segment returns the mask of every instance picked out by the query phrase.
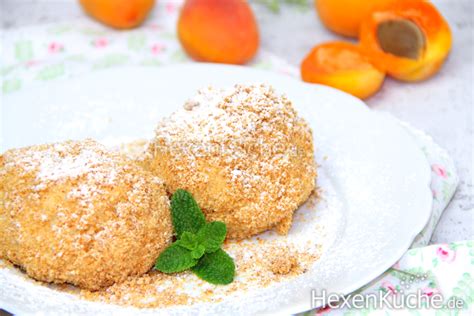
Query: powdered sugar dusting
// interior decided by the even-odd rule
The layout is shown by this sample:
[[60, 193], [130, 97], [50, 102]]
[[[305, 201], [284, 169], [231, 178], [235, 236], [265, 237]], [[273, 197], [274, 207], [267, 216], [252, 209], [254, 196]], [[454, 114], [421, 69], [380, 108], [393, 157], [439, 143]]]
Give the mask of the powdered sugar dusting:
[[10, 151], [5, 154], [6, 161], [5, 166], [5, 171], [11, 168], [20, 168], [24, 174], [29, 173], [35, 173], [37, 183], [34, 188], [35, 191], [40, 191], [45, 189], [49, 183], [53, 183], [58, 182], [62, 183], [83, 177], [83, 181], [76, 186], [72, 188], [67, 197], [73, 199], [79, 199], [81, 205], [93, 206], [89, 202], [96, 196], [102, 192], [100, 186], [107, 185], [109, 186], [114, 185], [116, 178], [116, 171], [113, 167], [115, 163], [113, 155], [105, 154], [106, 148], [99, 144], [91, 140], [85, 140], [82, 144], [78, 142], [69, 142], [44, 145], [30, 147], [23, 150], [14, 151]]
[[[111, 152], [93, 140], [85, 140], [41, 145], [9, 150], [0, 158], [0, 184], [0, 235], [1, 239], [0, 256], [8, 259], [22, 267], [31, 276], [39, 280], [61, 283], [66, 282], [93, 290], [124, 280], [130, 275], [142, 274], [148, 271], [160, 252], [168, 243], [172, 234], [172, 228], [169, 210], [169, 201], [161, 181], [118, 153]], [[9, 186], [2, 185], [9, 182]]]
[[[157, 136], [169, 141], [175, 141], [176, 136], [196, 141], [195, 146], [204, 146], [217, 139], [234, 140], [240, 140], [239, 144], [244, 143], [252, 132], [256, 133], [258, 128], [272, 134], [279, 134], [271, 136], [284, 137], [286, 129], [291, 129], [300, 122], [293, 108], [288, 106], [290, 102], [286, 97], [276, 95], [272, 87], [263, 85], [238, 85], [229, 89], [220, 89], [209, 87], [199, 90], [196, 95], [185, 103], [184, 107], [185, 111], [176, 111], [166, 120], [161, 121], [156, 130]], [[274, 127], [282, 125], [286, 126], [285, 130], [280, 131]], [[235, 148], [234, 155], [238, 156], [244, 153]], [[202, 150], [210, 149], [202, 147]]]
[[37, 177], [42, 180], [50, 180], [54, 181], [59, 179], [68, 177], [73, 178], [83, 175], [93, 170], [95, 165], [97, 164], [98, 157], [96, 153], [87, 150], [82, 152], [76, 157], [66, 157], [62, 158], [59, 154], [51, 155], [46, 155], [39, 159], [41, 162]]
[[[148, 168], [162, 176], [170, 192], [182, 187], [195, 194], [207, 217], [213, 220], [224, 220], [229, 226], [229, 236], [236, 238], [244, 238], [274, 227], [284, 234], [291, 224], [291, 215], [306, 199], [315, 186], [316, 170], [311, 130], [305, 121], [297, 115], [292, 103], [285, 95], [278, 94], [271, 86], [263, 84], [239, 84], [227, 89], [209, 87], [202, 89], [180, 109], [158, 123], [155, 135], [147, 151], [148, 157], [145, 161]], [[218, 214], [243, 214], [249, 218], [234, 220], [234, 224], [229, 224], [230, 216]], [[225, 185], [228, 189], [222, 195], [218, 188]], [[204, 186], [214, 191], [202, 195]], [[211, 195], [213, 199], [199, 198], [205, 195]]]

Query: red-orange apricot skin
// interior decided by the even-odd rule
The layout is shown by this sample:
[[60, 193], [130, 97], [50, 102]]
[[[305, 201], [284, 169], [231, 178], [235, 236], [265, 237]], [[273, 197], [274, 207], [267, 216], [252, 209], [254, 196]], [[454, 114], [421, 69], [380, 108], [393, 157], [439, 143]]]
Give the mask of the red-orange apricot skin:
[[[384, 10], [373, 12], [370, 17], [362, 23], [360, 31], [360, 43], [365, 53], [369, 55], [374, 63], [378, 67], [386, 71], [387, 74], [399, 80], [412, 82], [424, 80], [434, 75], [440, 68], [449, 54], [452, 44], [452, 35], [448, 24], [432, 3], [425, 1], [419, 1], [411, 3], [403, 2], [394, 5]], [[423, 33], [425, 38], [425, 46], [421, 55], [418, 59], [413, 59], [397, 56], [383, 51], [378, 42], [376, 32], [379, 23], [389, 20], [396, 20], [398, 19], [406, 19], [416, 24]]]
[[351, 94], [359, 98], [364, 99], [369, 97], [376, 93], [380, 88], [384, 80], [385, 74], [371, 64], [370, 60], [365, 56], [357, 45], [344, 42], [329, 42], [314, 47], [301, 63], [301, 74], [302, 78], [305, 82], [316, 83], [327, 85]]
[[413, 0], [314, 0], [316, 10], [321, 20], [326, 27], [335, 33], [349, 37], [357, 37], [359, 34], [359, 27], [364, 18], [368, 16], [372, 11], [385, 8], [397, 2], [404, 1], [415, 1]]
[[128, 29], [136, 27], [144, 21], [153, 7], [156, 0], [79, 0], [85, 12], [103, 24], [119, 29]]
[[178, 22], [178, 36], [183, 48], [189, 56], [198, 61], [234, 64], [244, 64], [253, 58], [257, 51], [259, 46], [259, 35], [257, 23], [250, 7], [246, 1], [242, 0], [187, 0], [181, 10]]

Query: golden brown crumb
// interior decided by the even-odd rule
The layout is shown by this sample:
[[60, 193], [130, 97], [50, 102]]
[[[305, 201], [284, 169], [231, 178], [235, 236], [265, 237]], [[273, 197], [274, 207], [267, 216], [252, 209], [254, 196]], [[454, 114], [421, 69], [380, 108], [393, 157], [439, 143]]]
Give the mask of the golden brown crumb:
[[201, 90], [195, 98], [187, 102], [184, 109], [178, 111], [158, 124], [155, 137], [149, 146], [145, 163], [151, 171], [162, 177], [170, 194], [180, 187], [192, 193], [203, 210], [208, 220], [223, 220], [228, 226], [228, 238], [244, 238], [278, 226], [279, 232], [286, 233], [290, 228], [292, 214], [308, 197], [315, 186], [316, 168], [314, 161], [313, 145], [311, 131], [304, 120], [298, 117], [291, 103], [286, 97], [277, 95], [272, 88], [264, 85], [238, 85], [229, 91], [210, 89]]
[[280, 222], [276, 224], [274, 229], [277, 233], [281, 235], [287, 235], [291, 227], [293, 220], [293, 214], [291, 214], [281, 220]]
[[276, 274], [278, 274], [285, 275], [290, 273], [298, 264], [294, 255], [287, 249], [289, 248], [284, 248], [279, 251], [278, 251], [272, 255], [274, 255], [274, 257], [271, 262], [271, 271]]
[[[304, 252], [297, 250], [292, 246], [268, 240], [262, 240], [256, 243], [245, 240], [235, 240], [227, 241], [224, 247], [226, 251], [230, 253], [236, 264], [236, 273], [238, 277], [231, 284], [224, 286], [214, 286], [199, 279], [189, 271], [176, 274], [168, 275], [153, 271], [142, 276], [130, 277], [125, 282], [117, 283], [110, 287], [93, 292], [84, 290], [80, 293], [83, 298], [115, 304], [147, 308], [161, 308], [182, 305], [191, 305], [197, 303], [210, 302], [214, 303], [219, 302], [227, 297], [253, 289], [266, 287], [277, 282], [293, 278], [307, 271], [320, 256], [320, 247]], [[192, 291], [187, 290], [190, 286], [194, 287]]]
[[7, 151], [0, 158], [0, 256], [20, 266], [33, 278], [47, 282], [62, 283], [66, 282], [93, 290], [124, 280], [131, 275], [139, 275], [148, 271], [159, 254], [170, 241], [172, 234], [172, 228], [169, 210], [169, 202], [161, 181], [149, 173], [118, 154], [109, 152], [102, 146], [91, 140], [85, 140], [35, 146]]

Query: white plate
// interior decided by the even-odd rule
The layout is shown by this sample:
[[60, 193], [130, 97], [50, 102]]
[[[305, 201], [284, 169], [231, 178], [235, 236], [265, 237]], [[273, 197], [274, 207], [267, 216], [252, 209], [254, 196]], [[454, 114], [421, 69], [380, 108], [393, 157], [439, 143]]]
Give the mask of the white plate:
[[[208, 85], [224, 87], [239, 83], [265, 82], [274, 86], [277, 92], [287, 93], [300, 115], [307, 119], [313, 130], [323, 192], [333, 191], [342, 208], [334, 211], [342, 214], [341, 220], [331, 224], [337, 233], [335, 239], [327, 245], [322, 257], [309, 272], [293, 280], [255, 291], [238, 299], [229, 299], [214, 306], [198, 306], [174, 310], [176, 312], [226, 312], [237, 313], [266, 312], [293, 313], [311, 309], [311, 289], [324, 289], [332, 293], [348, 293], [361, 287], [381, 274], [400, 258], [428, 220], [431, 210], [430, 174], [428, 165], [423, 154], [410, 137], [397, 123], [368, 109], [360, 100], [334, 89], [323, 86], [306, 84], [294, 79], [273, 73], [241, 67], [205, 64], [188, 64], [176, 66], [149, 68], [124, 68], [102, 71], [54, 83], [44, 83], [4, 97], [2, 124], [3, 140], [0, 150], [40, 143], [89, 137], [97, 139], [120, 139], [127, 140], [150, 136], [158, 119], [176, 109], [199, 88]], [[0, 306], [17, 313], [41, 311], [96, 313], [127, 313], [130, 309], [79, 300], [75, 297], [26, 281], [10, 268], [2, 268], [0, 272]], [[153, 313], [157, 310], [140, 310], [144, 313]]]

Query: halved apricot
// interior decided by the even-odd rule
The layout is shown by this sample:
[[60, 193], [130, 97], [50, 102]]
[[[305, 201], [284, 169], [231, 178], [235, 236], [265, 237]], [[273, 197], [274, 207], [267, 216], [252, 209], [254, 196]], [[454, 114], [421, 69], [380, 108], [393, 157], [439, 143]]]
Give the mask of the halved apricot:
[[303, 80], [307, 82], [323, 84], [342, 90], [362, 99], [369, 97], [379, 90], [384, 80], [385, 74], [373, 66], [370, 60], [357, 45], [344, 42], [329, 42], [314, 47], [301, 63], [301, 75]]
[[385, 70], [387, 74], [397, 79], [405, 81], [418, 81], [426, 79], [437, 72], [448, 55], [452, 44], [452, 35], [448, 24], [432, 3], [425, 1], [415, 1], [397, 3], [383, 10], [375, 11], [361, 24], [360, 35], [360, 43], [365, 52], [369, 55], [376, 66]]
[[327, 28], [334, 32], [345, 36], [356, 37], [359, 35], [359, 28], [362, 20], [375, 10], [383, 9], [396, 2], [405, 1], [414, 1], [412, 0], [367, 0], [363, 1], [359, 0], [314, 0], [315, 6], [320, 19]]
[[195, 60], [201, 61], [236, 64], [242, 64], [247, 62], [256, 54], [259, 44], [259, 36], [257, 24], [252, 11], [248, 3], [243, 0], [187, 0], [182, 8], [178, 22], [178, 37], [185, 51]]

